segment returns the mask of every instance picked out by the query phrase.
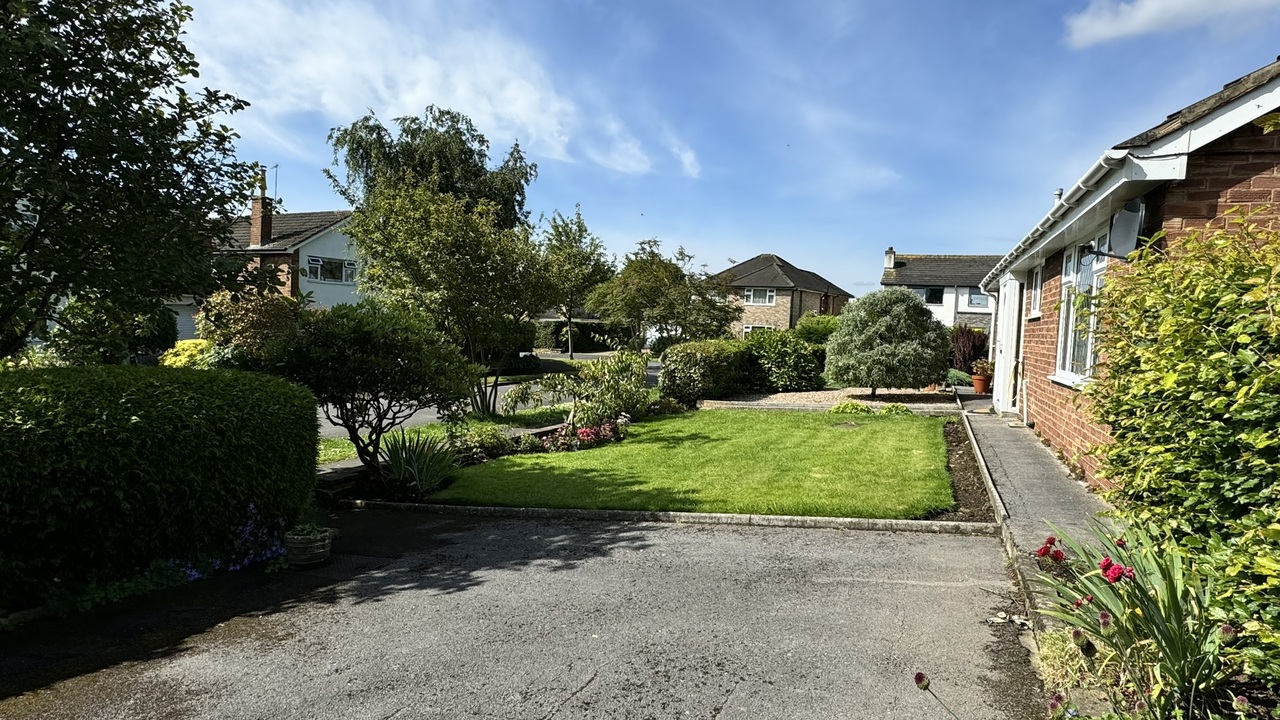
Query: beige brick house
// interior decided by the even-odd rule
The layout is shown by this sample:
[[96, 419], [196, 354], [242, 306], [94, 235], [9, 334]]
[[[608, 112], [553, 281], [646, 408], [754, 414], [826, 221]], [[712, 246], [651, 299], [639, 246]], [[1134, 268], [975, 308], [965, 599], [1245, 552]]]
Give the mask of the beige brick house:
[[1124, 255], [1162, 230], [1167, 246], [1175, 246], [1194, 230], [1227, 226], [1226, 212], [1237, 207], [1260, 226], [1280, 227], [1280, 133], [1266, 133], [1255, 121], [1280, 109], [1280, 64], [1280, 60], [1227, 84], [1222, 90], [1169, 116], [1158, 125], [1107, 150], [1067, 192], [1059, 190], [1053, 207], [980, 283], [985, 291], [998, 293], [993, 351], [996, 368], [992, 400], [998, 411], [1017, 414], [1093, 483], [1098, 461], [1084, 451], [1109, 439], [1108, 429], [1091, 422], [1080, 392], [1102, 366], [1094, 344], [1094, 328], [1078, 319], [1077, 297], [1098, 289], [1108, 275], [1125, 267]]
[[743, 306], [743, 315], [732, 327], [733, 333], [740, 337], [757, 329], [791, 329], [805, 313], [838, 315], [852, 296], [816, 273], [798, 268], [774, 254], [761, 254], [717, 274], [715, 278], [726, 282], [733, 292], [732, 301]]

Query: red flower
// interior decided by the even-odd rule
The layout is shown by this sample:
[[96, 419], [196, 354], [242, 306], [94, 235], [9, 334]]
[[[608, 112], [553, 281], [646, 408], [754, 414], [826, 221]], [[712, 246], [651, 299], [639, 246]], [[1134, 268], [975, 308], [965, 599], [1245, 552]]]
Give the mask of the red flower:
[[1046, 538], [1045, 543], [1046, 546], [1051, 546], [1057, 544], [1057, 540], [1054, 536], [1050, 536]]
[[1099, 569], [1105, 573], [1113, 566], [1112, 560], [1108, 555], [1100, 561], [1099, 565]]
[[1050, 551], [1050, 546], [1046, 545], [1041, 547], [1036, 551], [1036, 555], [1040, 557], [1044, 557], [1049, 555]]
[[914, 676], [914, 681], [917, 687], [922, 691], [928, 691], [930, 684], [929, 678], [922, 672], [917, 672]]
[[1087, 595], [1077, 599], [1073, 603], [1073, 607], [1078, 608], [1085, 604], [1091, 603], [1093, 600], [1093, 595]]
[[1117, 538], [1115, 541], [1115, 545], [1120, 548], [1126, 547], [1127, 543], [1124, 538]]
[[1105, 571], [1105, 577], [1108, 582], [1114, 584], [1121, 580], [1125, 575], [1125, 568], [1121, 565], [1115, 564], [1109, 566]]
[[1066, 558], [1065, 553], [1061, 550], [1054, 550], [1052, 553], [1052, 558], [1055, 563], [1060, 563], [1064, 562]]

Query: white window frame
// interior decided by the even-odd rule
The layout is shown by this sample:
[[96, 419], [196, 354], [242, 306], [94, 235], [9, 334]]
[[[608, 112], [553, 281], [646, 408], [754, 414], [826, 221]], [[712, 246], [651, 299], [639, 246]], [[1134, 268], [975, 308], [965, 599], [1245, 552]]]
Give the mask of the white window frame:
[[[927, 306], [941, 306], [946, 304], [946, 287], [942, 286], [923, 286], [910, 288], [916, 293]], [[938, 302], [932, 303], [928, 301], [928, 291], [935, 289], [941, 291], [941, 297]]]
[[[342, 258], [335, 258], [320, 256], [307, 256], [302, 275], [310, 282], [347, 285], [356, 283], [356, 279], [358, 267], [356, 261]], [[342, 280], [321, 279], [321, 269], [326, 262], [331, 263], [341, 263], [342, 273]]]
[[[1077, 335], [1075, 326], [1078, 311], [1074, 304], [1076, 296], [1085, 291], [1096, 298], [1104, 283], [1107, 257], [1095, 255], [1087, 277], [1080, 270], [1079, 259], [1084, 248], [1089, 247], [1105, 252], [1109, 246], [1107, 229], [1094, 232], [1089, 240], [1073, 245], [1064, 251], [1061, 279], [1062, 283], [1058, 341], [1056, 351], [1055, 373], [1048, 379], [1058, 383], [1078, 388], [1084, 385], [1092, 376], [1097, 363], [1096, 334], [1096, 317], [1091, 316], [1083, 335]], [[1077, 353], [1081, 338], [1086, 344], [1083, 355], [1085, 364], [1077, 369], [1072, 367], [1072, 362]]]
[[[968, 308], [990, 309], [990, 298], [984, 293], [980, 287], [975, 287], [971, 286], [966, 289], [966, 304]], [[982, 304], [974, 304], [973, 301], [975, 294], [985, 300]]]
[[743, 339], [752, 332], [758, 330], [777, 330], [776, 326], [772, 325], [743, 325]]
[[[776, 303], [776, 288], [765, 288], [753, 287], [753, 288], [743, 288], [743, 297], [744, 305], [755, 306], [774, 306]], [[766, 302], [755, 302], [754, 298], [756, 291], [762, 291], [766, 293]]]
[[1033, 269], [1030, 276], [1029, 287], [1029, 303], [1028, 318], [1032, 319], [1041, 317], [1042, 312], [1041, 308], [1042, 304], [1043, 288], [1043, 264]]

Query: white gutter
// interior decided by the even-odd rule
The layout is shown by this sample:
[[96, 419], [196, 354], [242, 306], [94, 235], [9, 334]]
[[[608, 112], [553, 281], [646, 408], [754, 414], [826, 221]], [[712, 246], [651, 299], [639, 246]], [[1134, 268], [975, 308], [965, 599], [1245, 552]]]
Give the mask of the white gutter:
[[1005, 255], [985, 277], [979, 285], [984, 289], [990, 287], [994, 282], [1024, 251], [1028, 249], [1056, 225], [1059, 220], [1071, 209], [1112, 170], [1122, 168], [1129, 154], [1129, 150], [1109, 149], [1097, 160], [1072, 188], [1056, 201], [1051, 209], [1033, 228], [1015, 248]]

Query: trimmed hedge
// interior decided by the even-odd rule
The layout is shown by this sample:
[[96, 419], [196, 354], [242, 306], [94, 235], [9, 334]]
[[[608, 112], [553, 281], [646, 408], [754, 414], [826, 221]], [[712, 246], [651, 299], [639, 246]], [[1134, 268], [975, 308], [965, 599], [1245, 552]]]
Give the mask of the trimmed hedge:
[[134, 367], [125, 366], [17, 370], [0, 374], [0, 507], [6, 508], [0, 522], [0, 609], [14, 610], [73, 597], [137, 577], [158, 562], [190, 565], [236, 556], [238, 562], [253, 553], [244, 545], [253, 538], [271, 541], [303, 512], [313, 492], [318, 428], [315, 399], [306, 389], [277, 377], [234, 371]]
[[662, 397], [670, 398], [688, 407], [694, 407], [699, 400], [728, 398], [748, 392], [755, 388], [760, 371], [746, 342], [735, 340], [705, 340], [679, 344], [668, 348], [662, 355], [662, 365], [659, 375], [659, 390]]
[[822, 390], [826, 384], [822, 374], [825, 358], [825, 349], [811, 344], [793, 332], [773, 330], [758, 330], [749, 334], [745, 341], [761, 371], [760, 384], [767, 392], [793, 392]]

